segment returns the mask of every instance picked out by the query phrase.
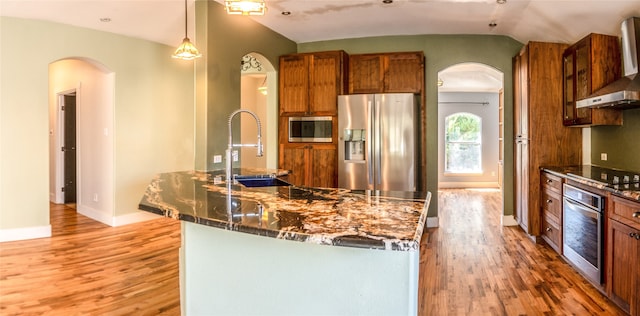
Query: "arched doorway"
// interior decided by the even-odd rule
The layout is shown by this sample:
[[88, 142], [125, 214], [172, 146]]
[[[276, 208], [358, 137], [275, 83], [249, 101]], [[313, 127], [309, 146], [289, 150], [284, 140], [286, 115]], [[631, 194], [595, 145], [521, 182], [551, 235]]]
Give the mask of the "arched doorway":
[[[98, 220], [112, 217], [114, 194], [114, 149], [113, 132], [114, 120], [113, 115], [115, 80], [115, 74], [102, 64], [94, 60], [83, 58], [65, 58], [49, 64], [49, 123], [50, 129], [49, 150], [50, 172], [50, 201], [59, 204], [68, 201], [66, 184], [65, 174], [74, 173], [76, 209], [79, 213]], [[75, 103], [75, 113], [66, 112], [71, 110], [70, 104], [71, 98]], [[65, 144], [65, 138], [74, 140], [75, 145]], [[73, 159], [75, 163], [68, 163]]]
[[[503, 107], [502, 93], [504, 84], [503, 73], [487, 65], [476, 63], [462, 63], [448, 67], [438, 73], [438, 119], [439, 123], [438, 140], [438, 176], [439, 188], [452, 188], [489, 187], [501, 188], [503, 149], [502, 137], [503, 133], [502, 118], [501, 112]], [[480, 137], [482, 143], [476, 143], [463, 139], [447, 139], [447, 129], [446, 118], [457, 113], [468, 113], [481, 119], [482, 124]], [[452, 158], [451, 154], [460, 153], [466, 148], [468, 152], [477, 150], [475, 159], [482, 162], [476, 169], [446, 167], [447, 157]], [[452, 122], [452, 124], [465, 124], [466, 120]], [[448, 128], [456, 128], [454, 125]]]
[[[259, 53], [253, 52], [243, 56], [241, 63], [241, 108], [253, 111], [259, 117], [262, 127], [262, 136], [265, 156], [260, 158], [255, 156], [255, 149], [241, 147], [241, 168], [277, 168], [278, 154], [277, 128], [278, 124], [277, 91], [277, 74], [275, 68], [268, 59]], [[255, 143], [257, 128], [253, 118], [244, 114], [241, 118], [241, 140], [243, 144]]]

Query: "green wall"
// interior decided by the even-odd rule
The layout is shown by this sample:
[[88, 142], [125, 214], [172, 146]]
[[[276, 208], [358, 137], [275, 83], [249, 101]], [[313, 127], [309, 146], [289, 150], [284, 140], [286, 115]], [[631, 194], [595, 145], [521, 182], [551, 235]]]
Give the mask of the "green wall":
[[[504, 163], [504, 215], [513, 215], [513, 145], [511, 141], [513, 137], [513, 107], [512, 58], [521, 48], [523, 44], [505, 36], [455, 35], [418, 35], [414, 36], [397, 36], [350, 39], [304, 43], [298, 44], [298, 52], [309, 52], [341, 49], [351, 54], [364, 53], [412, 51], [423, 51], [426, 57], [425, 78], [426, 94], [427, 154], [427, 190], [437, 194], [438, 183], [437, 176], [437, 130], [437, 76], [438, 72], [458, 63], [473, 62], [485, 64], [495, 68], [504, 73], [504, 115], [505, 119], [504, 130], [505, 134]], [[430, 206], [429, 217], [437, 217], [437, 198], [433, 198]]]
[[[640, 108], [623, 111], [623, 126], [599, 126], [591, 128], [591, 142], [592, 140], [591, 154], [592, 164], [611, 168], [615, 168], [640, 172]], [[607, 153], [608, 158], [607, 161], [600, 160], [600, 153]]]
[[[198, 86], [202, 85], [200, 80], [206, 80], [206, 87], [199, 91], [197, 97], [198, 115], [206, 115], [206, 124], [199, 116], [197, 129], [196, 169], [210, 169], [210, 162], [213, 155], [224, 155], [228, 139], [227, 120], [230, 113], [240, 108], [240, 79], [241, 75], [240, 68], [241, 58], [248, 53], [256, 52], [266, 57], [277, 70], [279, 63], [279, 56], [296, 52], [296, 43], [244, 16], [228, 15], [221, 4], [211, 1], [197, 4], [202, 7], [206, 6], [207, 16], [197, 16], [202, 24], [198, 24], [199, 31], [206, 43], [206, 69], [199, 68]], [[239, 124], [234, 124], [234, 128], [239, 128]], [[197, 40], [202, 44], [200, 35]]]
[[99, 62], [115, 74], [115, 84], [113, 112], [114, 126], [110, 134], [114, 137], [113, 157], [109, 157], [114, 165], [114, 200], [115, 210], [108, 210], [114, 217], [137, 212], [138, 202], [153, 175], [160, 172], [191, 169], [193, 165], [194, 153], [193, 109], [194, 71], [193, 63], [184, 63], [171, 58], [174, 47], [130, 37], [50, 22], [4, 17], [0, 17], [0, 150], [0, 231], [27, 228], [46, 228], [49, 224], [49, 64], [64, 58], [84, 58]]

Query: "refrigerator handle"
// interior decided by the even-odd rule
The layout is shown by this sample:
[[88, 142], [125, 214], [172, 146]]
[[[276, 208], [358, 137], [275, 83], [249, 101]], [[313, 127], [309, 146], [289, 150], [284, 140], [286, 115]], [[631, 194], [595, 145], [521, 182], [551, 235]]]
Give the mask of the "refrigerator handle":
[[369, 119], [367, 121], [367, 131], [368, 133], [366, 141], [367, 143], [367, 155], [366, 162], [367, 160], [368, 178], [368, 183], [370, 188], [372, 188], [373, 184], [373, 139], [374, 141], [373, 134], [373, 112], [372, 103], [370, 99], [367, 103], [367, 115]]
[[376, 177], [376, 188], [379, 188], [381, 181], [381, 155], [382, 157], [381, 150], [382, 146], [381, 142], [380, 111], [380, 101], [376, 98], [375, 115], [375, 143], [375, 147], [374, 151], [376, 155], [374, 159], [375, 163]]

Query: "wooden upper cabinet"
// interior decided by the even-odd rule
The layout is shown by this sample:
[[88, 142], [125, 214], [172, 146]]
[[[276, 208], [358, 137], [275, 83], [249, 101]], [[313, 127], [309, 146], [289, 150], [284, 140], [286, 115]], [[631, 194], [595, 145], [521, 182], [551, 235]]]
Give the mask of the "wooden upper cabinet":
[[563, 112], [563, 122], [565, 126], [622, 125], [622, 111], [615, 109], [602, 109], [576, 108], [576, 101], [586, 98], [597, 90], [621, 77], [621, 69], [620, 50], [617, 37], [592, 33], [566, 49], [563, 55], [564, 65], [564, 74], [563, 91], [564, 95]]
[[349, 64], [349, 94], [377, 93], [414, 93], [418, 94], [422, 93], [424, 78], [424, 54], [421, 52], [405, 52], [401, 53], [363, 54], [354, 55], [350, 55]]
[[344, 64], [348, 58], [345, 52], [341, 51], [324, 52], [286, 55], [280, 57], [279, 98], [281, 115], [337, 115], [337, 96], [345, 91], [344, 77], [346, 73], [346, 68]]
[[362, 54], [360, 55], [350, 55], [349, 64], [349, 93], [353, 94], [378, 93], [384, 91], [384, 56], [379, 54]]
[[295, 55], [289, 55], [280, 57], [279, 92], [280, 108], [280, 112], [307, 112], [309, 107], [308, 89], [309, 83], [309, 63], [310, 57], [307, 55], [297, 54]]
[[417, 94], [422, 92], [424, 77], [424, 57], [422, 52], [417, 52], [413, 53], [394, 53], [386, 55], [388, 59], [387, 70], [384, 77], [384, 92], [388, 92], [392, 93], [399, 92], [409, 92]]

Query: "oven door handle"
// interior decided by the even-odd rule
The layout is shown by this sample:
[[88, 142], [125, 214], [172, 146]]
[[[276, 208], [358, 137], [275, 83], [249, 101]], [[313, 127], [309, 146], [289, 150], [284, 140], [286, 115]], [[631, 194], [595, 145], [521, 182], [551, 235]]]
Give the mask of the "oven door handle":
[[565, 207], [567, 207], [571, 209], [579, 212], [586, 216], [596, 219], [598, 219], [600, 213], [589, 208], [588, 207], [574, 201], [565, 197], [564, 199]]

